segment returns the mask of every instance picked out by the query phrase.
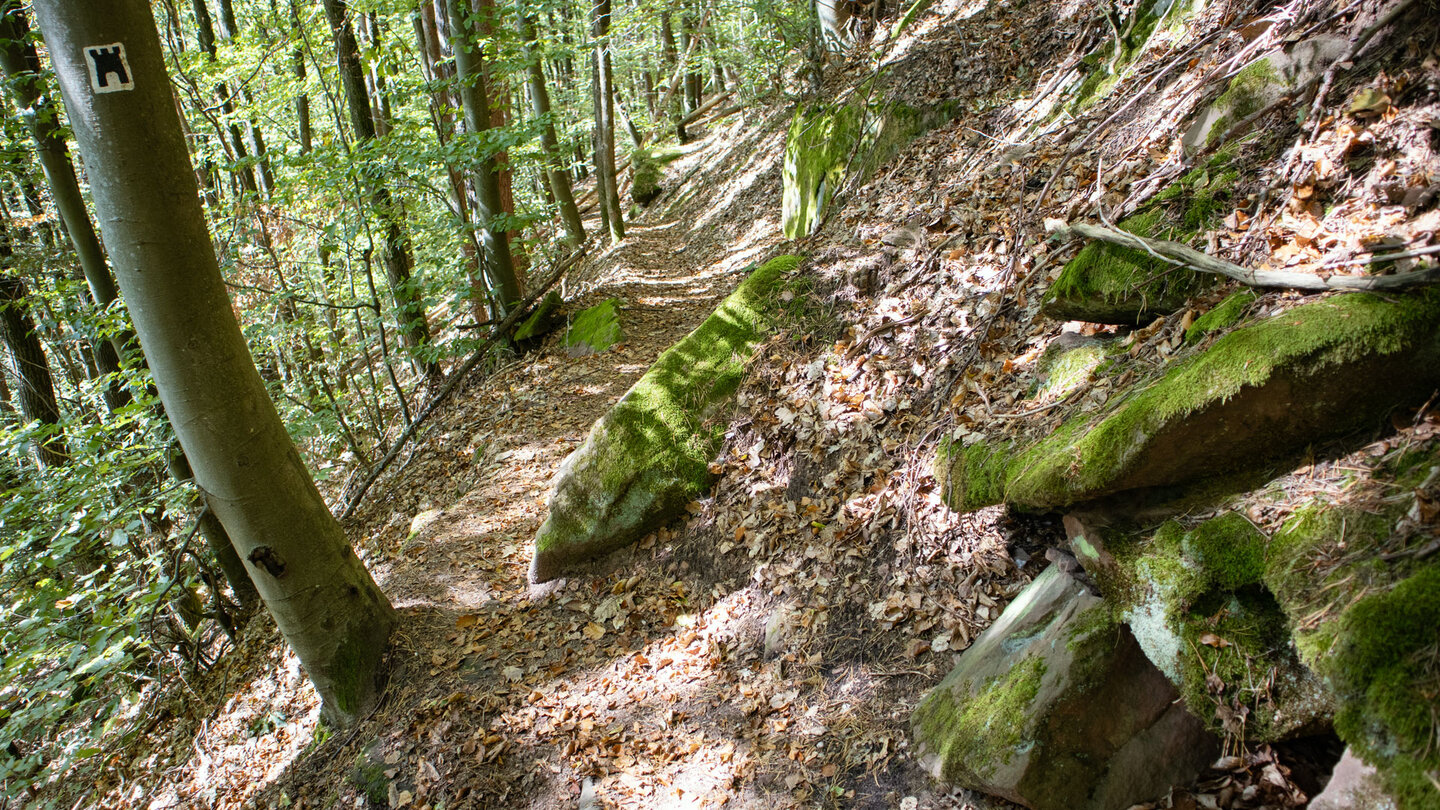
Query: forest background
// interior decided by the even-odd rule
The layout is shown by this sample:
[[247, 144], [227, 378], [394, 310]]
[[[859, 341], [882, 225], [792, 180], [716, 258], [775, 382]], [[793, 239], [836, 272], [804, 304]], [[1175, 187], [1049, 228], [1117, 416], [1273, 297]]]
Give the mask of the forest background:
[[[631, 3], [396, 1], [162, 0], [151, 5], [196, 181], [233, 310], [282, 420], [335, 511], [348, 515], [409, 425], [448, 391], [446, 375], [496, 362], [488, 332], [549, 286], [587, 243], [620, 239], [643, 187], [704, 113], [799, 93], [796, 67], [820, 54], [820, 32], [808, 3], [641, 0]], [[211, 668], [259, 600], [220, 523], [204, 505], [157, 396], [91, 218], [87, 178], [72, 144], [46, 50], [28, 8], [12, 0], [3, 5], [4, 128], [0, 151], [0, 308], [8, 362], [0, 388], [0, 784], [15, 797], [99, 754], [101, 737], [136, 727], [143, 693]], [[582, 217], [598, 213], [600, 234], [585, 234]], [[571, 186], [594, 181], [578, 200]]]

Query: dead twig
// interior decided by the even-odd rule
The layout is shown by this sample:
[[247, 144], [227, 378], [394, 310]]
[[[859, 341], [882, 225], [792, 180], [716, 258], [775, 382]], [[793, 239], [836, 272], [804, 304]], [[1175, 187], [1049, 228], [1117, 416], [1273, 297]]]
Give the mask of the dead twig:
[[460, 386], [465, 377], [478, 366], [494, 346], [507, 336], [540, 298], [544, 296], [585, 253], [582, 248], [556, 264], [550, 275], [540, 284], [496, 326], [460, 368], [453, 372], [441, 388], [410, 422], [386, 453], [346, 501], [339, 517], [344, 520], [352, 515], [363, 497], [416, 434], [419, 428]]
[[1209, 255], [1177, 242], [1140, 236], [1115, 229], [1083, 223], [1056, 227], [1053, 232], [1062, 237], [1070, 236], [1092, 239], [1144, 251], [1164, 261], [1196, 270], [1228, 277], [1250, 286], [1294, 289], [1309, 291], [1392, 291], [1440, 281], [1440, 267], [1431, 268], [1385, 276], [1338, 276], [1322, 277], [1311, 273], [1249, 269]]

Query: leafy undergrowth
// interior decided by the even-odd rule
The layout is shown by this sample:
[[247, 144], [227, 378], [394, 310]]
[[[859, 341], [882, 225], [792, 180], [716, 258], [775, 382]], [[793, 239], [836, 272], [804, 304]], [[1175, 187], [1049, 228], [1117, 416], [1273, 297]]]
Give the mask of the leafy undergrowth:
[[[1059, 402], [1031, 400], [1037, 358], [1062, 327], [1036, 317], [1044, 287], [1080, 245], [1046, 242], [1042, 217], [1121, 219], [1185, 170], [1177, 136], [1196, 96], [1221, 89], [1226, 64], [1255, 42], [1216, 36], [1188, 70], [1162, 71], [1187, 41], [1157, 40], [1110, 96], [1075, 120], [1053, 115], [1065, 77], [1108, 25], [1076, 4], [1041, 0], [1011, 5], [951, 0], [938, 3], [892, 47], [881, 90], [904, 100], [958, 99], [968, 112], [923, 137], [861, 189], [841, 189], [835, 213], [814, 237], [782, 248], [809, 255], [788, 324], [753, 360], [716, 466], [721, 482], [684, 520], [552, 586], [532, 590], [524, 579], [550, 476], [594, 422], [661, 352], [701, 321], [750, 263], [781, 251], [779, 162], [787, 110], [716, 124], [702, 145], [667, 167], [667, 188], [621, 246], [601, 251], [568, 282], [572, 310], [613, 295], [623, 300], [625, 343], [606, 353], [570, 360], [552, 345], [494, 369], [443, 414], [358, 513], [351, 536], [401, 614], [383, 705], [353, 731], [318, 730], [316, 696], [266, 620], [252, 622], [236, 654], [199, 682], [174, 688], [149, 711], [159, 722], [50, 791], [68, 806], [233, 807], [954, 807], [990, 805], [932, 784], [908, 753], [910, 709], [1043, 564], [1040, 550], [1063, 539], [1055, 522], [987, 510], [961, 517], [942, 506], [929, 466], [942, 436], [1043, 434], [1074, 409], [1095, 409], [1111, 395], [1108, 383], [1085, 385]], [[1427, 117], [1436, 115], [1434, 69], [1415, 59], [1381, 69], [1370, 62], [1334, 90], [1336, 114], [1307, 148], [1308, 173], [1290, 183], [1279, 147], [1301, 135], [1292, 118], [1249, 142], [1236, 196], [1248, 204], [1210, 236], [1213, 249], [1237, 262], [1316, 269], [1375, 245], [1375, 233], [1416, 241], [1435, 231], [1434, 195], [1407, 197], [1417, 178], [1438, 176]], [[1303, 755], [1265, 749], [1223, 762], [1197, 786], [1158, 800], [1156, 807], [1297, 807], [1315, 787]], [[1157, 373], [1185, 349], [1184, 331], [1213, 299], [1118, 337], [1132, 357]], [[1252, 517], [1267, 528], [1304, 496], [1348, 485], [1358, 465], [1343, 458], [1298, 470]], [[1343, 33], [1354, 20], [1290, 2], [1260, 44], [1318, 24]], [[1344, 115], [1345, 92], [1381, 83], [1398, 103], [1378, 119]], [[1282, 312], [1301, 296], [1269, 292], [1247, 308], [1246, 318]], [[1199, 32], [1237, 26], [1246, 18], [1216, 3]], [[871, 68], [855, 64], [830, 80], [858, 84]], [[1434, 41], [1416, 41], [1407, 53], [1432, 53]], [[1106, 120], [1101, 138], [1079, 139]]]

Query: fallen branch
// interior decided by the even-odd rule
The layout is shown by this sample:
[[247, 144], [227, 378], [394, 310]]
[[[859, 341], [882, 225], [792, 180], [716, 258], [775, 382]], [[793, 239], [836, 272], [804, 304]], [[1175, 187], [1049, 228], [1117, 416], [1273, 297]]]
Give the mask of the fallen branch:
[[1386, 276], [1331, 276], [1327, 278], [1304, 272], [1253, 270], [1214, 257], [1174, 241], [1145, 237], [1110, 228], [1084, 223], [1069, 225], [1063, 224], [1051, 228], [1052, 232], [1062, 237], [1077, 237], [1097, 240], [1147, 252], [1168, 263], [1189, 267], [1195, 270], [1225, 276], [1255, 287], [1285, 288], [1309, 291], [1343, 290], [1348, 291], [1391, 291], [1440, 281], [1440, 266]]
[[355, 492], [347, 498], [345, 505], [339, 516], [343, 520], [351, 516], [363, 497], [416, 434], [418, 429], [458, 388], [467, 375], [476, 368], [494, 346], [510, 332], [527, 314], [537, 300], [544, 296], [585, 253], [582, 248], [559, 262], [546, 280], [538, 286], [493, 328], [482, 344], [475, 350], [462, 366], [452, 373], [441, 388], [420, 411], [391, 445], [383, 458], [374, 466]]
[[694, 110], [685, 116], [678, 122], [677, 126], [683, 128], [697, 121], [722, 101], [730, 96], [729, 92], [717, 93], [700, 105]]

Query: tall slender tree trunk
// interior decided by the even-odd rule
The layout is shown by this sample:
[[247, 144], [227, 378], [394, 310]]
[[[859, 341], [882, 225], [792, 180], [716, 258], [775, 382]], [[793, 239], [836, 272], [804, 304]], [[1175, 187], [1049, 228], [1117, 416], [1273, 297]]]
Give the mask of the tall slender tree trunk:
[[[432, 341], [424, 306], [412, 280], [412, 257], [398, 223], [400, 215], [387, 186], [381, 178], [368, 178], [372, 203], [385, 224], [383, 263], [391, 290], [403, 339], [412, 352], [420, 350]], [[335, 44], [341, 80], [356, 138], [362, 142], [375, 139], [376, 132], [354, 31], [349, 19], [345, 0], [322, 0]], [[443, 375], [437, 361], [417, 358], [417, 364], [427, 376], [433, 379]]]
[[551, 105], [542, 63], [535, 51], [536, 35], [534, 24], [527, 12], [522, 9], [518, 16], [523, 52], [527, 65], [530, 98], [534, 117], [543, 123], [540, 135], [545, 157], [544, 169], [550, 191], [558, 207], [569, 241], [577, 245], [585, 240], [584, 227], [576, 205], [569, 176], [560, 164], [561, 152], [556, 132], [550, 115]]
[[299, 656], [323, 701], [322, 715], [338, 726], [354, 724], [377, 702], [376, 675], [394, 620], [393, 610], [354, 553], [314, 485], [265, 390], [232, 311], [203, 216], [147, 0], [39, 0], [35, 8], [89, 173], [94, 200], [116, 270], [166, 409], [209, 506], [225, 526], [278, 627]]
[[309, 153], [313, 147], [313, 135], [309, 97], [304, 88], [307, 78], [304, 52], [299, 43], [303, 34], [299, 12], [297, 5], [298, 0], [289, 0], [290, 36], [297, 43], [291, 51], [291, 70], [299, 86], [293, 100], [297, 123], [301, 155]]
[[42, 466], [52, 468], [65, 465], [69, 461], [50, 365], [28, 305], [26, 286], [12, 266], [12, 255], [7, 228], [0, 224], [0, 336], [9, 351], [22, 416], [28, 421], [38, 422], [49, 430], [49, 435], [34, 445]]
[[[476, 193], [476, 223], [478, 227], [485, 270], [498, 294], [501, 311], [507, 312], [521, 297], [506, 231], [493, 227], [492, 221], [504, 211], [495, 155], [485, 155], [473, 161], [471, 174]], [[479, 133], [489, 128], [489, 95], [483, 67], [480, 63], [480, 50], [474, 38], [470, 22], [469, 5], [466, 0], [446, 0], [456, 69], [466, 126], [470, 132]]]
[[599, 202], [606, 214], [605, 219], [612, 241], [617, 243], [624, 239], [624, 223], [618, 188], [615, 153], [613, 76], [609, 48], [609, 34], [611, 7], [610, 0], [593, 0], [592, 33], [595, 40], [594, 60], [595, 80], [594, 100], [596, 133], [597, 172], [599, 176]]

